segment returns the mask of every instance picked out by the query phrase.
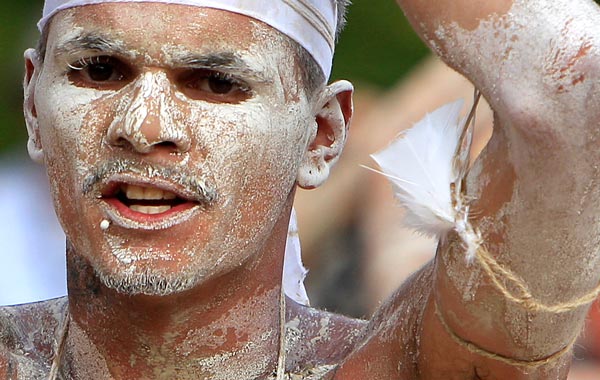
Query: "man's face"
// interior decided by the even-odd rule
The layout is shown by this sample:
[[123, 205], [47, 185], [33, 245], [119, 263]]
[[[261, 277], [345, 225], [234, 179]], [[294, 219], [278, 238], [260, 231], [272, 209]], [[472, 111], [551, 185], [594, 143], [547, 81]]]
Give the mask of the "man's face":
[[234, 268], [259, 251], [274, 226], [293, 187], [297, 169], [308, 142], [313, 110], [298, 82], [293, 50], [285, 37], [264, 24], [241, 15], [213, 9], [155, 3], [109, 3], [75, 8], [58, 13], [50, 26], [47, 53], [34, 95], [41, 142], [53, 190], [58, 216], [75, 251], [89, 260], [104, 282], [125, 292], [161, 294], [184, 290]]

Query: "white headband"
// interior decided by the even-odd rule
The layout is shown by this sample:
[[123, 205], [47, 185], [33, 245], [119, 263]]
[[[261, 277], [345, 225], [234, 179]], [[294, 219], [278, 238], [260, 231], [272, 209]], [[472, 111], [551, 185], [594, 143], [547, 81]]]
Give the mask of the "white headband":
[[261, 21], [269, 25], [294, 40], [307, 50], [320, 66], [326, 78], [330, 75], [333, 57], [337, 19], [337, 8], [334, 0], [198, 0], [46, 0], [44, 7], [42, 19], [38, 22], [38, 28], [41, 32], [45, 25], [51, 17], [61, 10], [78, 6], [111, 2], [154, 2], [179, 4], [220, 9], [248, 16]]

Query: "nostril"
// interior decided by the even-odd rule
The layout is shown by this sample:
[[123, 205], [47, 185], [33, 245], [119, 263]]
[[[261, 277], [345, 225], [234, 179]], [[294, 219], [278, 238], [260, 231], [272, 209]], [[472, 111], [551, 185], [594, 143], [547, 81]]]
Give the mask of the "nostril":
[[129, 144], [129, 142], [126, 138], [120, 137], [118, 139], [117, 138], [113, 144], [113, 145], [118, 146], [125, 146]]
[[175, 142], [169, 141], [163, 141], [159, 142], [151, 143], [146, 142], [138, 144], [134, 139], [129, 139], [125, 137], [119, 137], [109, 144], [116, 147], [120, 147], [124, 148], [129, 149], [143, 153], [149, 153], [156, 149], [163, 151], [179, 152], [185, 150], [185, 147], [180, 145]]
[[179, 148], [177, 144], [173, 142], [169, 141], [165, 141], [155, 144], [156, 147], [159, 147], [164, 148], [170, 150], [178, 150]]

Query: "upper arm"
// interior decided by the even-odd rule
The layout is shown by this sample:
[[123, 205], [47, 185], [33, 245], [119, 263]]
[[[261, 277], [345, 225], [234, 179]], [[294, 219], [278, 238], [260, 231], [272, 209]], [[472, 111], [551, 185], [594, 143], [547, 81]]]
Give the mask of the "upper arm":
[[[469, 174], [467, 190], [474, 214], [471, 222], [481, 233], [483, 244], [500, 265], [520, 278], [538, 302], [551, 305], [579, 298], [597, 286], [600, 272], [597, 250], [600, 234], [597, 217], [600, 213], [600, 171], [597, 164], [600, 159], [600, 49], [599, 8], [590, 0], [523, 0], [490, 2], [398, 0], [415, 28], [431, 47], [450, 65], [469, 78], [482, 92], [495, 112], [496, 129], [488, 147]], [[418, 372], [422, 378], [542, 379], [566, 377], [570, 359], [568, 353], [536, 368], [509, 364], [493, 357], [504, 357], [522, 363], [544, 359], [564, 350], [578, 333], [586, 313], [584, 305], [561, 313], [531, 311], [505, 298], [478, 264], [466, 265], [461, 241], [447, 239], [441, 246], [430, 278], [419, 285], [434, 289], [426, 303], [421, 304], [423, 316], [416, 321], [417, 330], [407, 320], [393, 319], [394, 312], [385, 313], [402, 328], [389, 330], [380, 328], [367, 345], [377, 352], [397, 352], [398, 361], [391, 360], [390, 371], [400, 362], [414, 359], [402, 352], [404, 336], [416, 333]], [[405, 293], [399, 292], [392, 303], [396, 311], [406, 311]], [[396, 336], [395, 345], [389, 345], [385, 334]], [[436, 302], [445, 321], [435, 313]], [[467, 342], [488, 354], [477, 353]], [[389, 322], [379, 320], [379, 326], [389, 326]]]
[[[487, 148], [469, 174], [467, 189], [474, 215], [470, 222], [481, 232], [483, 244], [500, 265], [517, 276], [538, 302], [550, 305], [569, 302], [585, 295], [597, 286], [600, 270], [595, 246], [600, 238], [597, 215], [600, 210], [600, 194], [597, 190], [600, 177], [598, 168], [600, 139], [597, 129], [600, 121], [600, 31], [597, 26], [600, 19], [599, 7], [590, 0], [570, 1], [565, 0], [547, 1], [516, 0], [511, 4], [496, 0], [491, 6], [510, 5], [505, 11], [481, 10], [487, 15], [471, 25], [448, 16], [434, 16], [419, 9], [420, 1], [400, 1], [416, 26], [445, 61], [469, 78], [483, 92], [496, 114], [495, 132]], [[449, 328], [444, 328], [431, 301], [426, 310], [421, 338], [420, 368], [424, 378], [434, 378], [451, 370], [485, 374], [490, 378], [565, 378], [570, 356], [566, 354], [536, 368], [509, 364], [493, 358], [502, 356], [521, 363], [543, 359], [567, 348], [580, 329], [586, 311], [584, 306], [558, 313], [529, 310], [505, 297], [478, 264], [466, 265], [462, 243], [449, 239], [441, 245], [435, 269], [434, 297]], [[485, 356], [471, 350], [466, 341], [490, 355]], [[436, 2], [436, 6], [451, 8], [455, 6]]]

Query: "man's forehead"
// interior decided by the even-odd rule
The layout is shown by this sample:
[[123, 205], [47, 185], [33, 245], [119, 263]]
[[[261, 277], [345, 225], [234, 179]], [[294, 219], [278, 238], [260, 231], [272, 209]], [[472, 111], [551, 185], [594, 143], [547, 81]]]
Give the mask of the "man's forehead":
[[52, 29], [60, 29], [55, 35], [57, 43], [64, 43], [64, 40], [95, 41], [101, 44], [105, 41], [110, 41], [114, 44], [127, 45], [144, 45], [161, 46], [165, 45], [186, 46], [190, 49], [199, 50], [221, 45], [234, 46], [239, 50], [256, 42], [259, 34], [277, 41], [277, 32], [265, 25], [245, 16], [226, 11], [171, 4], [151, 3], [144, 5], [137, 3], [107, 3], [69, 9], [57, 14], [52, 24]]

